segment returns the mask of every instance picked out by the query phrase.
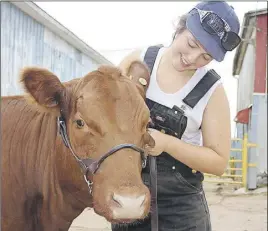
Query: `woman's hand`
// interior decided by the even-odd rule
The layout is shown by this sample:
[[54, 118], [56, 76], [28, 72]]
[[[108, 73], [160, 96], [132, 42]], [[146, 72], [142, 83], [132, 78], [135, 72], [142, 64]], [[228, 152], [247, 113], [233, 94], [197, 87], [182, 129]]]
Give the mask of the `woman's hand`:
[[157, 130], [150, 128], [149, 127], [148, 131], [150, 135], [151, 135], [155, 142], [155, 146], [153, 148], [149, 148], [148, 151], [149, 153], [147, 154], [154, 156], [158, 156], [163, 152], [165, 151], [167, 146], [168, 140], [168, 135], [165, 134]]

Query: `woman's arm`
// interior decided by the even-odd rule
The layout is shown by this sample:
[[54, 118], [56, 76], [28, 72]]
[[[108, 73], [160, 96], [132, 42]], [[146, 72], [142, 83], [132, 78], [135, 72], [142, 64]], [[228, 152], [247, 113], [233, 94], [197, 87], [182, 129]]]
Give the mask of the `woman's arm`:
[[189, 144], [179, 139], [159, 132], [155, 130], [151, 133], [152, 137], [155, 139], [156, 145], [155, 149], [150, 151], [152, 155], [158, 155], [160, 151], [165, 151], [175, 158], [187, 165], [191, 168], [199, 171], [216, 175], [222, 175], [228, 163], [229, 158], [231, 141], [230, 132], [230, 113], [229, 104], [223, 86], [219, 85], [212, 95], [204, 112], [202, 126], [203, 146], [197, 146]]
[[192, 168], [199, 171], [209, 173], [216, 175], [222, 175], [228, 163], [231, 145], [230, 122], [230, 112], [228, 100], [225, 93], [224, 89], [222, 85], [219, 85], [212, 95], [204, 112], [202, 126], [203, 143], [203, 147], [192, 145], [184, 142], [180, 140], [173, 137], [169, 137], [168, 143], [166, 147], [166, 151], [175, 158], [179, 160], [187, 165]]

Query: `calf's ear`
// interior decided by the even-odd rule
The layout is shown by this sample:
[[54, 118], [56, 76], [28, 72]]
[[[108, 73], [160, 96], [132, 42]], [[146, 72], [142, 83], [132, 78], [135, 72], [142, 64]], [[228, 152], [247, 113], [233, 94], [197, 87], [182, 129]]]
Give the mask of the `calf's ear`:
[[21, 73], [21, 78], [20, 80], [27, 93], [33, 98], [35, 102], [41, 106], [55, 111], [56, 109], [59, 113], [59, 110], [64, 108], [66, 103], [67, 98], [66, 96], [67, 92], [66, 89], [60, 81], [58, 77], [48, 70], [43, 68], [33, 67], [28, 68], [24, 68]]
[[133, 60], [126, 68], [125, 66], [123, 72], [124, 70], [125, 75], [131, 79], [136, 85], [142, 96], [145, 98], [147, 89], [148, 89], [149, 84], [150, 80], [150, 73], [148, 68], [146, 64], [145, 63], [138, 60]]

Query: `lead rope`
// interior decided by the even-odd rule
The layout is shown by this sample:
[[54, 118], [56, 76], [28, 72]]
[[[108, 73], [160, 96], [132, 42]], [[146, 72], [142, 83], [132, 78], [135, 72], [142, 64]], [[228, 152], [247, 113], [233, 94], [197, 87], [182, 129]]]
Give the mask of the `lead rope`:
[[151, 231], [158, 231], [158, 215], [157, 196], [157, 170], [156, 157], [154, 156], [149, 156], [150, 172], [150, 178], [151, 196], [151, 201], [152, 205], [151, 214]]
[[[157, 196], [157, 170], [156, 157], [152, 156], [149, 156], [150, 168], [150, 179], [151, 195], [152, 199], [151, 224], [151, 231], [158, 231], [158, 215]], [[150, 46], [145, 53], [143, 60], [145, 62], [149, 69], [150, 73], [150, 77], [151, 77], [152, 71], [159, 51], [163, 46], [162, 44], [154, 46]]]

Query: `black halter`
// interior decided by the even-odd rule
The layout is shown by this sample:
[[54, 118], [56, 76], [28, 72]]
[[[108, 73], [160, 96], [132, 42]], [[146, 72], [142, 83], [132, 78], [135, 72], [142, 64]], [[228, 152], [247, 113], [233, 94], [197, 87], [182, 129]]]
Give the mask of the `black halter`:
[[88, 179], [88, 173], [90, 173], [93, 175], [96, 173], [99, 168], [101, 164], [105, 159], [119, 150], [126, 148], [129, 148], [134, 150], [140, 153], [141, 154], [142, 162], [142, 168], [145, 168], [147, 163], [147, 155], [145, 154], [145, 150], [140, 148], [133, 144], [121, 144], [114, 147], [109, 151], [96, 160], [90, 158], [82, 159], [77, 156], [73, 150], [68, 138], [66, 126], [66, 124], [63, 118], [62, 117], [58, 117], [58, 122], [57, 120], [58, 125], [59, 133], [61, 136], [65, 145], [65, 146], [69, 148], [73, 156], [76, 160], [80, 166], [83, 172], [85, 181], [88, 185], [90, 194], [92, 194], [93, 181]]

